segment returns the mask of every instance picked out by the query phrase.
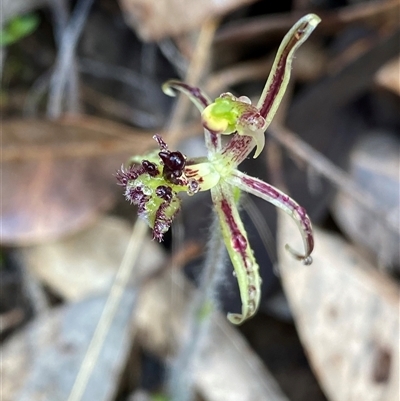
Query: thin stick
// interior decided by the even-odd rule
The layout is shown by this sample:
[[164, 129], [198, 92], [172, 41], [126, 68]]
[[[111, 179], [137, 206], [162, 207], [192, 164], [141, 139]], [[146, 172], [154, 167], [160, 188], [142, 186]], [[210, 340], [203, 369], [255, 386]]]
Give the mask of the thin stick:
[[[304, 11], [298, 10], [287, 13], [273, 14], [243, 19], [228, 24], [219, 31], [215, 39], [215, 44], [220, 48], [232, 45], [238, 46], [262, 41], [265, 42], [266, 38], [274, 39], [289, 29], [304, 13]], [[322, 21], [318, 30], [322, 34], [336, 33], [350, 24], [360, 23], [373, 25], [379, 27], [383, 26], [388, 17], [392, 16], [393, 20], [398, 19], [399, 9], [400, 4], [398, 0], [390, 0], [386, 1], [376, 1], [351, 5], [327, 11], [317, 11]]]
[[[214, 214], [214, 220], [210, 231], [211, 235], [206, 252], [206, 257], [199, 290], [192, 301], [188, 318], [188, 332], [187, 339], [178, 352], [173, 362], [168, 383], [169, 387], [170, 396], [173, 401], [191, 401], [194, 397], [194, 387], [193, 364], [195, 357], [201, 350], [202, 339], [208, 334], [209, 328], [211, 322], [212, 310], [218, 309], [215, 293], [220, 282], [224, 276], [223, 270], [225, 258], [225, 250], [217, 216]], [[179, 285], [183, 288], [183, 283], [176, 283]]]
[[131, 277], [133, 268], [138, 257], [147, 231], [147, 225], [141, 220], [137, 220], [135, 224], [125, 253], [113, 283], [105, 305], [86, 353], [67, 401], [81, 401], [89, 380], [97, 361], [106, 337], [116, 312], [120, 305], [124, 292]]
[[[204, 335], [207, 330], [209, 318], [202, 320], [198, 317], [200, 310], [204, 306], [207, 301], [216, 298], [210, 294], [214, 291], [217, 284], [216, 273], [217, 265], [221, 265], [224, 252], [222, 240], [218, 229], [211, 230], [212, 235], [216, 237], [211, 243], [212, 246], [208, 249], [204, 272], [199, 296], [192, 303], [191, 312], [189, 316], [189, 326], [190, 334], [186, 343], [183, 345], [174, 359], [173, 366], [171, 370], [168, 384], [172, 400], [177, 401], [190, 401], [193, 397], [193, 384], [192, 369], [188, 368], [192, 361], [194, 356], [199, 350], [199, 344]], [[217, 26], [217, 20], [210, 20], [202, 26], [198, 39], [197, 45], [186, 75], [185, 82], [195, 86], [200, 80], [209, 58], [210, 49], [215, 33]], [[178, 100], [168, 127], [169, 134], [167, 139], [172, 148], [178, 141], [182, 134], [181, 127], [187, 112], [189, 104], [188, 98], [181, 96]], [[178, 295], [171, 287], [171, 299]], [[176, 284], [183, 288], [182, 282]], [[173, 278], [180, 281], [178, 277]]]
[[371, 194], [367, 192], [358, 185], [341, 169], [335, 165], [320, 153], [314, 149], [300, 138], [300, 137], [281, 126], [273, 125], [267, 133], [292, 153], [310, 165], [316, 171], [328, 179], [366, 209], [384, 221], [388, 227], [397, 233], [399, 229], [398, 224], [389, 218], [389, 215], [378, 205], [376, 200]]
[[[204, 23], [201, 28], [198, 38], [196, 48], [185, 77], [185, 82], [186, 82], [196, 86], [202, 75], [205, 67], [208, 60], [210, 48], [214, 37], [217, 26], [217, 20], [212, 19]], [[190, 103], [186, 96], [180, 96], [177, 101], [167, 129], [167, 140], [171, 148], [173, 148], [181, 138], [183, 132], [182, 125]], [[171, 300], [177, 295], [171, 290]], [[175, 270], [180, 268], [179, 264], [175, 264], [174, 266]]]
[[[49, 3], [53, 16], [54, 36], [55, 36], [58, 48], [61, 49], [64, 34], [68, 26], [68, 22], [69, 14], [67, 0], [54, 0]], [[73, 55], [71, 60], [71, 64], [69, 74], [67, 78], [67, 111], [71, 113], [76, 113], [79, 109], [78, 82], [78, 72], [77, 72], [75, 56]]]
[[77, 43], [85, 23], [88, 14], [94, 0], [79, 0], [70, 19], [69, 23], [64, 31], [55, 66], [51, 81], [48, 104], [47, 114], [49, 118], [54, 119], [59, 117], [62, 111], [62, 105], [63, 95], [68, 79], [68, 74], [71, 69], [75, 68], [74, 64], [74, 56]]
[[[65, 126], [94, 130], [98, 126], [97, 132], [104, 136], [96, 140], [95, 136], [86, 141], [77, 141], [37, 145], [33, 144], [16, 146], [3, 144], [1, 151], [2, 162], [17, 162], [33, 160], [40, 160], [44, 157], [51, 157], [56, 159], [86, 157], [94, 157], [119, 153], [124, 153], [131, 151], [137, 154], [143, 153], [154, 147], [154, 142], [149, 133], [121, 125], [115, 123], [115, 128], [120, 130], [125, 130], [125, 133], [115, 132], [106, 126], [100, 127], [101, 120], [91, 119], [87, 117], [83, 120], [76, 120], [76, 126], [71, 118], [71, 125], [65, 118]], [[180, 131], [185, 133], [186, 138], [196, 136], [202, 127], [199, 123], [193, 123], [183, 127]], [[167, 131], [158, 131], [162, 136], [167, 134]], [[2, 128], [6, 131], [9, 126], [7, 125]], [[54, 125], [54, 128], [59, 129], [60, 125]], [[95, 125], [91, 127], [91, 120]], [[105, 135], [110, 136], [105, 139]], [[100, 131], [102, 127], [104, 131]]]
[[[196, 49], [188, 69], [185, 80], [186, 83], [196, 86], [201, 78], [206, 65], [209, 59], [209, 55], [210, 49], [218, 24], [217, 20], [213, 19], [208, 21], [202, 26], [197, 43]], [[177, 101], [173, 115], [169, 123], [169, 130], [168, 143], [175, 143], [181, 134], [179, 128], [183, 121], [187, 112], [190, 101], [186, 96], [180, 96]]]
[[269, 226], [266, 222], [262, 212], [249, 194], [243, 192], [241, 195], [241, 205], [247, 213], [255, 228], [262, 242], [273, 265], [277, 265], [278, 263], [275, 244], [276, 242]]
[[208, 79], [205, 86], [207, 92], [211, 95], [218, 95], [227, 88], [239, 83], [247, 81], [253, 81], [257, 79], [266, 79], [273, 64], [273, 57], [268, 57], [266, 58], [239, 63], [221, 70], [211, 75]]

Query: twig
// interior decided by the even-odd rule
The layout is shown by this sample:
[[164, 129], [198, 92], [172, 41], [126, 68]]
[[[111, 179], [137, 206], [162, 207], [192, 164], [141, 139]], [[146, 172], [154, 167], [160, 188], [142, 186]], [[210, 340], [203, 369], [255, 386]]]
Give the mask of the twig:
[[[297, 20], [304, 14], [304, 11], [297, 11], [288, 13], [262, 16], [250, 18], [232, 23], [221, 29], [217, 34], [215, 40], [216, 46], [238, 45], [258, 41], [265, 41], [269, 37], [273, 39], [289, 29], [293, 24]], [[400, 4], [398, 0], [383, 1], [385, 2], [377, 1], [347, 6], [339, 9], [325, 12], [319, 10], [317, 14], [321, 17], [322, 21], [318, 29], [319, 32], [329, 33], [333, 33], [349, 24], [368, 20], [375, 25], [382, 25], [382, 21], [389, 17], [394, 19], [398, 18]]]
[[229, 67], [211, 75], [207, 81], [205, 86], [208, 93], [213, 94], [221, 93], [224, 90], [229, 87], [242, 82], [258, 79], [263, 79], [267, 77], [273, 62], [273, 58], [268, 57], [261, 59], [237, 64], [232, 67]]
[[[2, 162], [17, 162], [29, 160], [39, 160], [47, 156], [57, 158], [93, 157], [105, 155], [110, 155], [118, 153], [125, 153], [131, 151], [137, 154], [143, 153], [155, 146], [151, 133], [138, 130], [116, 123], [85, 116], [85, 117], [76, 119], [67, 117], [59, 121], [60, 125], [54, 125], [54, 128], [59, 128], [63, 125], [72, 128], [85, 128], [99, 134], [98, 139], [94, 136], [88, 140], [65, 142], [22, 145], [22, 144], [15, 145], [3, 143], [1, 151]], [[191, 137], [197, 135], [201, 127], [199, 123], [192, 123], [181, 128], [178, 132], [185, 132], [185, 137]], [[7, 132], [12, 122], [3, 124], [3, 131]], [[167, 135], [165, 131], [156, 131], [162, 135]]]
[[37, 78], [31, 86], [27, 94], [25, 101], [23, 105], [23, 116], [26, 118], [34, 117], [38, 115], [39, 102], [44, 96], [49, 86], [50, 81], [52, 76], [52, 71], [48, 70]]
[[167, 38], [160, 41], [158, 45], [162, 53], [165, 57], [174, 67], [180, 77], [183, 78], [185, 75], [188, 68], [188, 62], [171, 39]]
[[[2, 150], [2, 162], [9, 162], [35, 160], [40, 160], [47, 156], [51, 157], [60, 158], [97, 157], [95, 156], [109, 155], [126, 152], [130, 150], [137, 151], [138, 147], [135, 143], [123, 141], [118, 139], [112, 139], [106, 140], [80, 142], [52, 145], [31, 145], [5, 146]], [[149, 149], [152, 144], [151, 138], [149, 137], [147, 142], [146, 140]]]
[[222, 236], [219, 229], [219, 225], [216, 214], [214, 217], [214, 221], [210, 230], [211, 236], [206, 254], [207, 256], [204, 265], [200, 287], [192, 303], [189, 313], [188, 335], [186, 341], [180, 349], [172, 365], [169, 380], [169, 390], [172, 401], [189, 401], [193, 399], [194, 395], [194, 389], [193, 364], [195, 357], [200, 351], [201, 344], [202, 340], [208, 333], [212, 315], [211, 311], [218, 308], [215, 295], [218, 285], [223, 277], [223, 272], [225, 253]]
[[81, 85], [82, 98], [93, 107], [102, 112], [102, 114], [111, 115], [146, 129], [153, 129], [161, 124], [161, 115], [157, 115], [156, 112], [149, 112], [137, 109], [125, 103], [98, 91], [86, 85]]
[[139, 74], [126, 67], [119, 65], [115, 65], [92, 59], [84, 57], [85, 58], [79, 58], [79, 67], [80, 71], [90, 75], [102, 78], [111, 79], [122, 83], [130, 87], [134, 90], [138, 90], [145, 93], [147, 86], [154, 86], [154, 83], [146, 77]]
[[[218, 23], [217, 20], [208, 20], [202, 27], [199, 36], [195, 52], [191, 61], [186, 75], [185, 82], [191, 85], [197, 85], [208, 61], [210, 49]], [[178, 129], [183, 121], [188, 109], [190, 102], [188, 98], [184, 96], [180, 96], [176, 103], [174, 112], [169, 124], [169, 131], [168, 142], [173, 143], [177, 141], [180, 134]]]
[[[49, 3], [53, 16], [53, 22], [56, 41], [59, 48], [61, 49], [64, 34], [68, 26], [68, 22], [69, 12], [66, 0], [55, 0]], [[71, 64], [69, 74], [67, 78], [67, 112], [77, 112], [79, 109], [78, 82], [78, 76], [74, 54], [71, 60]]]
[[74, 53], [81, 33], [88, 14], [94, 0], [80, 0], [76, 5], [68, 25], [65, 29], [59, 49], [54, 71], [52, 76], [48, 102], [47, 114], [49, 118], [57, 118], [61, 115], [62, 109], [63, 92], [68, 80], [68, 75], [71, 69], [74, 65]]
[[[170, 373], [169, 390], [173, 401], [190, 401], [194, 395], [192, 371], [190, 367], [195, 355], [199, 352], [199, 344], [206, 332], [210, 321], [209, 317], [200, 318], [201, 310], [207, 306], [207, 302], [211, 302], [215, 300], [214, 293], [220, 276], [218, 272], [222, 270], [224, 250], [222, 238], [215, 223], [211, 231], [212, 237], [207, 254], [201, 287], [197, 297], [193, 301], [189, 317], [189, 335], [186, 342], [179, 351], [175, 359]], [[196, 86], [202, 75], [208, 60], [210, 49], [217, 26], [217, 20], [210, 20], [202, 26], [195, 51], [186, 75], [185, 82]], [[181, 132], [180, 128], [188, 110], [189, 100], [185, 97], [179, 97], [169, 124], [168, 142], [174, 144], [180, 139]], [[170, 298], [178, 296], [171, 288]]]
[[241, 205], [247, 213], [255, 228], [265, 248], [270, 259], [274, 265], [277, 264], [276, 248], [275, 245], [276, 242], [269, 226], [266, 224], [265, 219], [261, 211], [249, 194], [243, 193], [241, 196]]
[[137, 220], [134, 226], [131, 237], [110, 291], [107, 300], [88, 348], [67, 401], [80, 401], [85, 391], [86, 387], [94, 368], [117, 309], [121, 307], [120, 303], [125, 290], [132, 275], [132, 271], [139, 254], [147, 229], [147, 225], [141, 220]]
[[309, 164], [314, 170], [321, 174], [350, 196], [363, 207], [384, 221], [387, 226], [396, 233], [399, 231], [398, 223], [394, 222], [386, 212], [378, 205], [376, 200], [372, 195], [361, 188], [341, 169], [335, 165], [320, 153], [314, 149], [299, 137], [282, 126], [272, 125], [267, 133], [297, 157]]

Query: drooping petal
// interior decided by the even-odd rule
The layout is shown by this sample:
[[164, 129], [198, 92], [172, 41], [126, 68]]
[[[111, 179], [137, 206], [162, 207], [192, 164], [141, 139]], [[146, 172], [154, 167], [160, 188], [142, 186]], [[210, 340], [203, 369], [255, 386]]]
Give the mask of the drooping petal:
[[[196, 87], [189, 85], [178, 80], [169, 80], [163, 84], [162, 88], [163, 92], [169, 96], [175, 96], [174, 90], [181, 92], [188, 96], [189, 98], [198, 109], [201, 113], [211, 103], [211, 99], [200, 89]], [[214, 133], [206, 129], [205, 130], [205, 139], [207, 148], [211, 151], [218, 151], [221, 146], [220, 137]]]
[[248, 238], [242, 222], [239, 215], [232, 190], [226, 183], [222, 182], [219, 185], [211, 189], [212, 198], [219, 220], [224, 241], [234, 268], [238, 282], [242, 304], [242, 313], [228, 313], [228, 319], [235, 324], [240, 324], [253, 315], [254, 315], [259, 305], [261, 280], [259, 274], [259, 268], [249, 244]]
[[303, 263], [308, 265], [312, 263], [312, 259], [310, 255], [314, 247], [314, 241], [311, 222], [304, 208], [299, 205], [287, 195], [273, 186], [239, 171], [235, 170], [230, 178], [227, 179], [228, 183], [237, 187], [241, 190], [245, 191], [261, 198], [269, 202], [283, 210], [292, 217], [298, 226], [302, 237], [305, 249], [304, 254], [299, 253], [291, 248], [288, 244], [285, 248], [296, 257], [296, 259], [303, 261]]
[[275, 114], [285, 92], [290, 76], [293, 57], [295, 52], [298, 48], [310, 35], [319, 23], [321, 18], [314, 14], [308, 14], [299, 20], [290, 30], [285, 36], [279, 48], [273, 64], [273, 66], [261, 96], [257, 105], [261, 115], [266, 119], [266, 129], [271, 122]]

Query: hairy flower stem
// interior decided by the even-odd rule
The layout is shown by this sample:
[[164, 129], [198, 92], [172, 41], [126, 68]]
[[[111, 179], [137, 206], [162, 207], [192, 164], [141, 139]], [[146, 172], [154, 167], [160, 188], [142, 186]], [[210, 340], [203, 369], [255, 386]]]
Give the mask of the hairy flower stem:
[[211, 229], [211, 237], [207, 246], [205, 261], [199, 288], [193, 300], [189, 309], [188, 326], [186, 341], [181, 348], [172, 364], [168, 383], [169, 393], [172, 401], [191, 401], [194, 397], [194, 376], [193, 365], [201, 351], [202, 340], [208, 335], [213, 310], [218, 310], [218, 302], [216, 296], [219, 283], [222, 281], [225, 262], [225, 257], [226, 253], [217, 217], [215, 214], [214, 219]]

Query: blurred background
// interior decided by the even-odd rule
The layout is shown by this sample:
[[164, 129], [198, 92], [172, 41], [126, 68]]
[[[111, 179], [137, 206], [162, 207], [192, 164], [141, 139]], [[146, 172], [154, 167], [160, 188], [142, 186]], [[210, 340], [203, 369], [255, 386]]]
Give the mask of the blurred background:
[[[160, 401], [164, 400], [235, 401], [399, 401], [400, 153], [400, 0], [297, 0], [276, 2], [248, 0], [2, 0], [1, 7], [1, 219], [0, 318], [2, 401]], [[257, 316], [236, 328], [226, 321], [226, 312], [240, 310], [240, 299], [230, 263], [226, 261], [212, 299], [217, 308], [195, 313], [205, 296], [201, 276], [213, 217], [209, 193], [183, 198], [183, 208], [163, 243], [154, 242], [144, 224], [136, 219], [136, 208], [125, 201], [114, 174], [133, 155], [140, 155], [156, 147], [152, 136], [159, 132], [171, 147], [193, 157], [206, 154], [198, 111], [184, 97], [171, 98], [162, 93], [161, 84], [172, 77], [200, 87], [213, 98], [227, 91], [258, 101], [282, 37], [299, 18], [312, 11], [323, 20], [295, 55], [290, 85], [271, 127], [261, 157], [244, 161], [241, 169], [284, 190], [307, 209], [315, 228], [314, 264], [305, 267], [285, 253], [286, 242], [303, 249], [298, 231], [270, 205], [248, 195], [242, 198], [241, 213], [263, 277], [261, 306]]]

